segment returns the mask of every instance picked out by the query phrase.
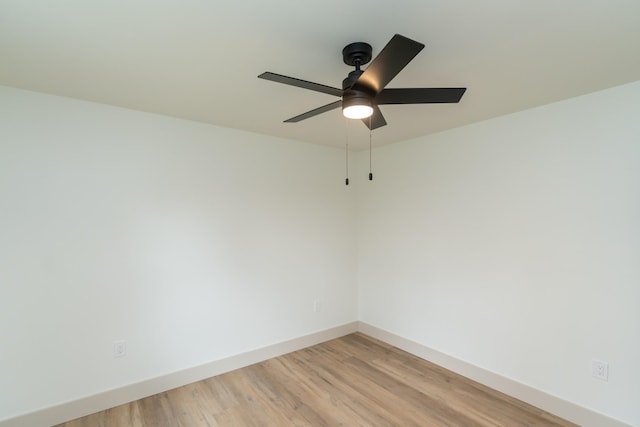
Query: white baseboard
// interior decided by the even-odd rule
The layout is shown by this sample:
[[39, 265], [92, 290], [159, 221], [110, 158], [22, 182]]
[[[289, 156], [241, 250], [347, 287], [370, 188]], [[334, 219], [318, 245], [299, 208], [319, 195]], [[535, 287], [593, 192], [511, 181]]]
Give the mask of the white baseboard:
[[405, 338], [363, 322], [358, 322], [358, 331], [426, 360], [501, 392], [584, 427], [633, 427], [628, 424], [546, 393], [505, 377], [478, 367]]
[[122, 387], [0, 421], [0, 427], [47, 427], [97, 412], [240, 368], [358, 331], [408, 352], [520, 400], [585, 427], [632, 427], [627, 424], [609, 417], [478, 367], [405, 338], [363, 322], [352, 322], [346, 324], [218, 360], [209, 363]]
[[110, 390], [76, 400], [57, 405], [0, 421], [0, 427], [48, 427], [159, 393], [204, 379], [237, 369], [294, 351], [349, 334], [357, 331], [358, 322], [351, 322], [346, 324], [271, 345], [243, 353], [141, 382]]

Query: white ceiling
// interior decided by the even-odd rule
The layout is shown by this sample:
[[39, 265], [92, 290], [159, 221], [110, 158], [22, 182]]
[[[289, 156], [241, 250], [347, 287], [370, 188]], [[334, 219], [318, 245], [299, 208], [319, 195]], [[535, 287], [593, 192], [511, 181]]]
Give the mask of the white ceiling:
[[355, 149], [368, 146], [369, 130], [358, 120], [347, 125], [338, 109], [298, 123], [281, 123], [286, 119], [337, 99], [328, 95], [258, 79], [259, 73], [270, 71], [339, 88], [351, 68], [342, 63], [341, 49], [347, 44], [359, 40], [372, 44], [375, 56], [395, 32], [424, 43], [426, 47], [387, 87], [468, 87], [460, 104], [390, 105], [381, 107], [389, 125], [372, 132], [374, 146], [392, 143], [630, 82], [640, 80], [640, 0], [418, 0], [370, 1], [328, 0], [309, 2], [298, 0], [245, 1], [181, 0], [0, 0], [0, 84], [114, 105], [314, 143], [343, 147], [347, 136]]

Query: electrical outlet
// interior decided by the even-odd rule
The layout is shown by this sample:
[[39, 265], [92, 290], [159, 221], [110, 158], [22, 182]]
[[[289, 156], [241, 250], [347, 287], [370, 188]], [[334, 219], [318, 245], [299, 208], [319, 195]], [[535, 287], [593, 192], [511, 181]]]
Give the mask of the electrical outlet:
[[126, 355], [126, 342], [122, 340], [118, 341], [114, 341], [113, 344], [113, 356], [114, 358], [123, 357]]
[[608, 363], [598, 360], [593, 359], [591, 364], [592, 370], [592, 375], [593, 377], [604, 381], [608, 381], [608, 373], [609, 367]]
[[313, 304], [313, 311], [316, 313], [321, 311], [322, 307], [321, 301], [319, 300], [315, 300]]

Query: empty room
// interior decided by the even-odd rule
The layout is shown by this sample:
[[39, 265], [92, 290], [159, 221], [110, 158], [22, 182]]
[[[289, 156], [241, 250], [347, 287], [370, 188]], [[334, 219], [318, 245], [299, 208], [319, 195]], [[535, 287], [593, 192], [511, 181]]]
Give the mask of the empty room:
[[302, 2], [275, 0], [271, 2], [8, 0], [0, 1], [0, 427], [167, 426], [640, 426], [640, 2], [634, 0], [490, 1]]

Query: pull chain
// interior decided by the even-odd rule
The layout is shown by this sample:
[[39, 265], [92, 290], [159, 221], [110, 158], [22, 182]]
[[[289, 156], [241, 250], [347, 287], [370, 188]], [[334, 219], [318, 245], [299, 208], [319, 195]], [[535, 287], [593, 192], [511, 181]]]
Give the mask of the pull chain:
[[372, 120], [370, 115], [369, 117], [369, 155], [370, 153], [369, 160], [369, 180], [371, 181], [373, 180], [372, 167], [372, 133], [371, 126]]
[[348, 186], [349, 184], [349, 154], [348, 143], [349, 139], [348, 128], [348, 120], [345, 119], [345, 128], [346, 130], [345, 135], [346, 133], [345, 152], [346, 159], [345, 163], [346, 171], [345, 185]]
[[348, 143], [346, 143], [346, 172], [345, 185], [348, 186], [349, 184], [349, 180], [348, 161]]

